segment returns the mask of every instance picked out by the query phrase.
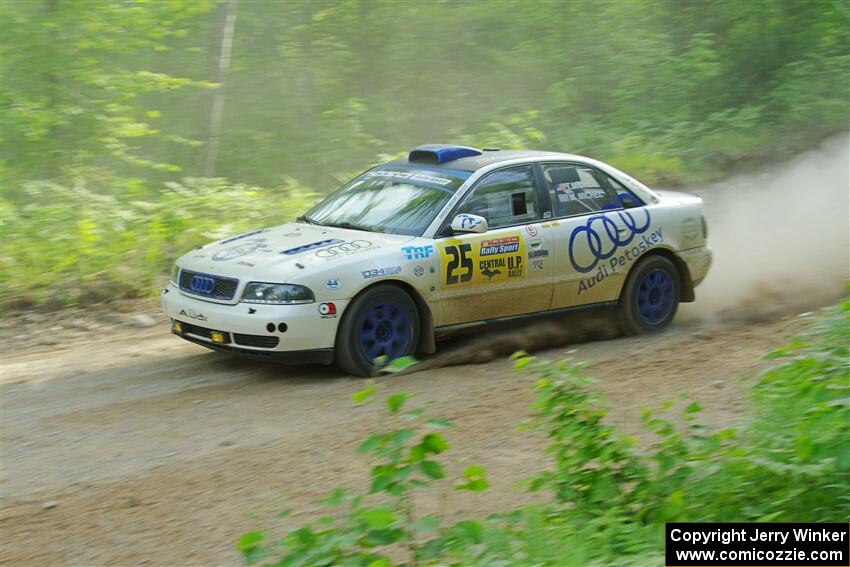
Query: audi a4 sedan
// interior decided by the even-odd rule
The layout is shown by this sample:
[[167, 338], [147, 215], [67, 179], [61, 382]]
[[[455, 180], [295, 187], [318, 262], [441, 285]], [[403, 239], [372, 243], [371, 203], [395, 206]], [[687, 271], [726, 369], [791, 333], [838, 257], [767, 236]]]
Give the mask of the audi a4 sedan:
[[538, 151], [503, 151], [433, 144], [413, 148], [407, 158], [374, 166], [329, 195], [294, 222], [250, 232], [205, 245], [180, 257], [160, 298], [174, 334], [205, 347], [258, 358], [288, 362], [336, 363], [341, 369], [358, 376], [374, 375], [378, 366], [402, 356], [435, 353], [437, 335], [470, 326], [592, 306], [615, 307], [620, 327], [629, 335], [663, 330], [674, 318], [679, 303], [695, 301], [694, 288], [705, 278], [712, 259], [701, 199], [686, 194], [654, 190], [605, 163], [577, 155]]

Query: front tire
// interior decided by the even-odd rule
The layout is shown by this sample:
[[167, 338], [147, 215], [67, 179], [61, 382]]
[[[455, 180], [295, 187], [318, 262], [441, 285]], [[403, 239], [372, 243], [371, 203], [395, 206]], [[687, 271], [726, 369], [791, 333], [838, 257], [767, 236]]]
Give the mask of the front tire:
[[618, 321], [623, 332], [628, 335], [634, 335], [657, 332], [668, 326], [675, 316], [679, 304], [680, 288], [678, 271], [672, 261], [662, 256], [653, 255], [640, 260], [630, 273], [620, 298]]
[[419, 340], [420, 325], [418, 311], [412, 298], [397, 286], [386, 284], [380, 284], [368, 289], [356, 298], [345, 312], [337, 337], [335, 352], [335, 362], [342, 370], [357, 376], [366, 377], [374, 375], [377, 368], [374, 360], [379, 357], [386, 357], [386, 362], [415, 353]]

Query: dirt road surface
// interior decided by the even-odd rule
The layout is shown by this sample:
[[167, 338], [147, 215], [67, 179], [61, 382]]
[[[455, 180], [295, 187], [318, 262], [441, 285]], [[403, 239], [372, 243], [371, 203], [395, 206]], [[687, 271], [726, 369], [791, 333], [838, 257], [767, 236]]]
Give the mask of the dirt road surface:
[[[238, 565], [233, 541], [246, 530], [292, 526], [320, 509], [314, 502], [339, 485], [362, 487], [366, 477], [366, 461], [353, 452], [358, 443], [381, 423], [382, 409], [373, 405], [355, 406], [349, 398], [365, 384], [330, 367], [286, 367], [263, 365], [204, 350], [167, 334], [165, 322], [144, 330], [114, 328], [101, 339], [6, 352], [2, 366], [2, 564], [16, 565]], [[539, 355], [558, 359], [574, 348], [573, 357], [589, 361], [588, 373], [598, 379], [612, 409], [610, 418], [626, 429], [637, 433], [640, 408], [654, 406], [683, 392], [705, 405], [704, 420], [716, 426], [740, 416], [743, 386], [739, 378], [757, 373], [761, 355], [783, 343], [800, 324], [795, 313], [758, 323], [740, 321], [710, 325], [678, 325], [662, 336], [589, 342], [545, 351]], [[493, 485], [486, 494], [428, 497], [418, 507], [428, 509], [440, 502], [438, 513], [451, 518], [506, 509], [527, 502], [528, 496], [515, 483], [546, 466], [540, 434], [515, 430], [529, 414], [531, 380], [515, 375], [504, 356], [482, 364], [443, 367], [379, 380], [387, 391], [404, 390], [439, 416], [454, 419], [457, 427], [449, 432], [451, 476], [472, 463], [486, 465]], [[303, 511], [282, 521], [272, 519], [276, 512], [286, 509]]]
[[[279, 367], [234, 359], [170, 337], [167, 324], [151, 303], [131, 305], [122, 313], [120, 304], [51, 314], [25, 313], [0, 320], [0, 445], [0, 564], [12, 566], [69, 565], [239, 565], [233, 543], [242, 532], [258, 529], [281, 533], [320, 512], [316, 502], [336, 486], [364, 487], [369, 466], [353, 449], [380, 425], [384, 413], [378, 405], [354, 406], [349, 396], [363, 388], [363, 380], [346, 377], [331, 367]], [[758, 373], [765, 353], [785, 343], [800, 325], [801, 313], [837, 301], [846, 290], [848, 271], [848, 201], [850, 137], [844, 132], [811, 151], [765, 172], [737, 177], [693, 191], [704, 196], [715, 263], [694, 304], [685, 306], [671, 330], [659, 336], [597, 340], [607, 334], [575, 320], [557, 326], [539, 321], [523, 329], [450, 341], [419, 373], [380, 379], [385, 392], [404, 390], [438, 417], [452, 418], [457, 426], [447, 434], [452, 447], [445, 455], [451, 479], [471, 463], [487, 466], [492, 488], [483, 494], [461, 494], [447, 490], [418, 499], [415, 508], [453, 518], [506, 510], [529, 501], [516, 482], [547, 467], [540, 434], [515, 430], [529, 414], [531, 379], [514, 374], [504, 355], [521, 348], [549, 358], [571, 357], [590, 362], [587, 371], [607, 396], [611, 420], [628, 433], [640, 433], [639, 412], [684, 393], [703, 404], [702, 422], [715, 427], [743, 416], [746, 385], [740, 380]], [[299, 511], [282, 521], [273, 518], [280, 510]]]

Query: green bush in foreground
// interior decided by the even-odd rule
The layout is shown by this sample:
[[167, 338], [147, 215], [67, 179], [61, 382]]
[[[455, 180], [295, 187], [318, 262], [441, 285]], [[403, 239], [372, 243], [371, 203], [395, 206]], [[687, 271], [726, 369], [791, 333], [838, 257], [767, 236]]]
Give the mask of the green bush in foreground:
[[[537, 378], [533, 419], [528, 424], [547, 431], [552, 466], [529, 481], [530, 490], [550, 490], [552, 497], [549, 504], [523, 507], [511, 512], [444, 525], [434, 516], [416, 516], [413, 493], [446, 479], [443, 467], [436, 458], [449, 446], [438, 430], [451, 424], [443, 420], [428, 419], [421, 410], [401, 411], [408, 396], [397, 392], [386, 398], [390, 414], [408, 425], [369, 437], [358, 450], [376, 457], [369, 494], [356, 495], [338, 488], [325, 503], [344, 507], [344, 513], [327, 516], [290, 532], [280, 544], [267, 544], [261, 531], [243, 534], [237, 546], [248, 564], [287, 565], [351, 565], [377, 567], [400, 565], [584, 565], [621, 564], [624, 556], [634, 565], [656, 565], [663, 545], [663, 523], [667, 521], [841, 521], [850, 516], [850, 375], [848, 353], [850, 300], [817, 316], [804, 334], [767, 357], [784, 361], [763, 373], [752, 386], [751, 416], [739, 426], [711, 432], [696, 424], [697, 402], [686, 406], [682, 427], [647, 410], [642, 419], [659, 440], [643, 452], [606, 421], [602, 396], [590, 389], [580, 365], [539, 360], [522, 354], [515, 356], [515, 368]], [[455, 485], [456, 489], [483, 491], [488, 485], [483, 467], [472, 466]], [[375, 393], [372, 386], [356, 396], [360, 402]], [[379, 494], [379, 505], [366, 501]]]
[[139, 187], [129, 186], [121, 197], [47, 183], [34, 183], [27, 186], [28, 198], [23, 206], [0, 198], [0, 228], [3, 244], [0, 260], [0, 299], [3, 305], [50, 303], [61, 305], [88, 299], [94, 300], [150, 294], [159, 285], [176, 257], [203, 243], [260, 227], [282, 223], [303, 212], [316, 196], [292, 182], [280, 191], [231, 183], [222, 179], [189, 179], [179, 183], [167, 183], [164, 190], [154, 195]]

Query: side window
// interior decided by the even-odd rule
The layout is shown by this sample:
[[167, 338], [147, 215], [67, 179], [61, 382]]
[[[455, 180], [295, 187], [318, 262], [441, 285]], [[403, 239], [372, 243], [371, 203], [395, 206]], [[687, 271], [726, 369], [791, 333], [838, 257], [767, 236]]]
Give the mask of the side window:
[[455, 214], [465, 213], [479, 215], [486, 219], [490, 228], [496, 228], [537, 221], [540, 217], [540, 209], [531, 166], [523, 166], [493, 172], [482, 179], [460, 205]]
[[573, 164], [563, 163], [559, 164], [543, 164], [542, 167], [547, 189], [554, 208], [554, 217], [564, 217], [591, 213], [610, 208], [618, 208], [616, 190], [610, 189], [604, 180], [604, 174], [591, 167]]

